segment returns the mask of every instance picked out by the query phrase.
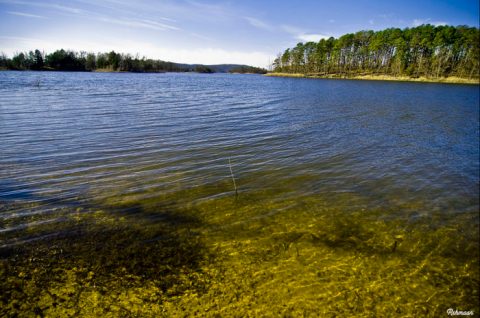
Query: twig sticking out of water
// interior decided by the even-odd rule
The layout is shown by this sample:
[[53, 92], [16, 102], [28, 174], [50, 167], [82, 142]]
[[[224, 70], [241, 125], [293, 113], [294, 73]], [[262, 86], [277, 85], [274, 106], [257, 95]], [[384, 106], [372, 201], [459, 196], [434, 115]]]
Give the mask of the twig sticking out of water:
[[235, 195], [236, 197], [238, 196], [238, 192], [235, 179], [234, 176], [231, 163], [230, 156], [228, 159], [229, 163], [229, 167], [230, 169], [231, 175], [233, 182], [235, 191]]

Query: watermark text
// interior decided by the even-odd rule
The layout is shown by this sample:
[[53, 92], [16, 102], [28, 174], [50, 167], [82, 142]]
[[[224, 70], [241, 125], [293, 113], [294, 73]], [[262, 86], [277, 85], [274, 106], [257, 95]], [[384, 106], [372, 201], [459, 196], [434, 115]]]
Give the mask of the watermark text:
[[447, 314], [450, 316], [473, 316], [474, 314], [474, 312], [472, 311], [466, 311], [449, 308], [448, 310], [447, 308]]

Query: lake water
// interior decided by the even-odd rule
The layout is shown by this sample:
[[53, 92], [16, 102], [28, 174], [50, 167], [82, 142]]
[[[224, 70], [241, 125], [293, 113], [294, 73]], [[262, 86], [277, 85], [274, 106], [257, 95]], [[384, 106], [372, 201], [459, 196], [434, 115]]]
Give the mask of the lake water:
[[[168, 315], [204, 312], [222, 315], [348, 315], [366, 313], [433, 316], [446, 313], [447, 308], [478, 311], [479, 107], [479, 86], [414, 83], [274, 78], [254, 75], [21, 72], [0, 72], [0, 251], [4, 313], [35, 311], [48, 314], [95, 315], [105, 312], [123, 315], [150, 312]], [[12, 284], [23, 286], [19, 292]]]

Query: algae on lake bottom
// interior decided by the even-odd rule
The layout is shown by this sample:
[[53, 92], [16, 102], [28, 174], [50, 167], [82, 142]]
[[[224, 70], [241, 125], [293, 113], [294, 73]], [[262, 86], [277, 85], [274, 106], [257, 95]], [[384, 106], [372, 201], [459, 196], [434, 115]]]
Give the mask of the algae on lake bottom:
[[[418, 316], [433, 317], [445, 315], [448, 308], [478, 312], [479, 254], [478, 213], [417, 215], [415, 211], [421, 208], [421, 204], [400, 208], [393, 205], [389, 211], [380, 208], [364, 209], [351, 208], [350, 203], [367, 200], [352, 194], [294, 197], [283, 195], [266, 195], [265, 191], [240, 192], [239, 197], [223, 196], [197, 200], [225, 184], [218, 184], [167, 194], [138, 198], [112, 195], [109, 200], [96, 201], [76, 207], [69, 206], [55, 210], [58, 222], [42, 223], [42, 215], [25, 216], [32, 226], [19, 230], [30, 241], [16, 242], [12, 234], [8, 246], [1, 247], [0, 276], [0, 316], [159, 317], [193, 316], [206, 317], [335, 317]], [[396, 218], [389, 217], [397, 211]]]

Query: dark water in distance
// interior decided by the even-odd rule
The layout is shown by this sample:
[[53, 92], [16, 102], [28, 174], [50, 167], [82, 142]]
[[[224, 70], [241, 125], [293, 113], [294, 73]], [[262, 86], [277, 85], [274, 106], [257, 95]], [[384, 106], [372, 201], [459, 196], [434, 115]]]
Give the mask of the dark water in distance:
[[[102, 316], [106, 311], [115, 315], [186, 315], [210, 310], [211, 314], [294, 316], [355, 316], [375, 309], [379, 316], [436, 316], [450, 308], [478, 311], [479, 97], [478, 86], [414, 83], [272, 78], [254, 75], [21, 72], [0, 72], [0, 277], [0, 314], [23, 314], [35, 308], [35, 314]], [[229, 161], [239, 190], [235, 197]]]

